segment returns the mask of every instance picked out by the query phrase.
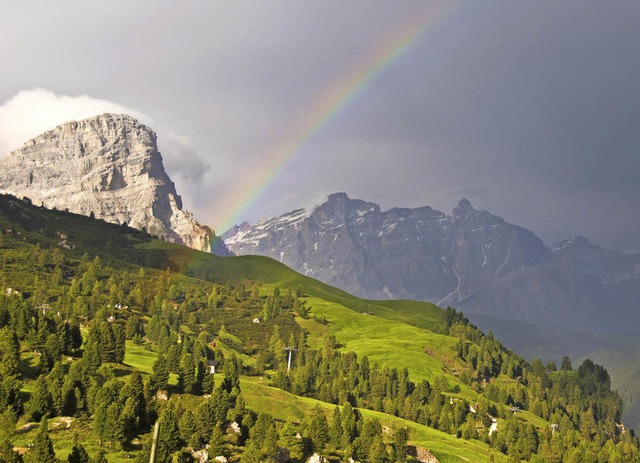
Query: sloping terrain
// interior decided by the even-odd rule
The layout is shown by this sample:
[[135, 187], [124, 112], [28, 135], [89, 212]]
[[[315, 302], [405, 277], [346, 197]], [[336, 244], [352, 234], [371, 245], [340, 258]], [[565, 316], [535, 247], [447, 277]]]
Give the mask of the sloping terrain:
[[563, 241], [550, 248], [530, 231], [512, 224], [486, 211], [477, 210], [464, 198], [449, 215], [428, 207], [410, 209], [397, 207], [383, 212], [377, 204], [350, 198], [343, 192], [329, 195], [326, 202], [309, 211], [296, 210], [275, 218], [264, 219], [252, 226], [245, 223], [223, 234], [223, 238], [230, 249], [238, 255], [255, 254], [272, 257], [303, 273], [362, 297], [381, 299], [403, 298], [434, 302], [441, 306], [456, 306], [472, 317], [478, 315], [599, 332], [619, 332], [640, 321], [637, 301], [640, 293], [640, 255], [604, 250], [579, 237]]
[[[609, 389], [610, 378], [602, 368], [587, 360], [577, 370], [552, 371], [540, 362], [527, 363], [490, 336], [485, 336], [458, 312], [411, 301], [366, 301], [301, 275], [270, 259], [261, 257], [220, 257], [157, 240], [137, 230], [63, 212], [46, 210], [7, 196], [0, 196], [0, 247], [3, 257], [0, 311], [3, 386], [0, 401], [19, 417], [14, 431], [8, 434], [14, 446], [33, 455], [50, 454], [49, 438], [59, 458], [85, 447], [92, 455], [105, 450], [109, 462], [127, 461], [128, 455], [148, 461], [151, 424], [160, 420], [159, 453], [165, 459], [205, 447], [234, 461], [270, 461], [285, 450], [292, 461], [303, 461], [315, 450], [333, 459], [387, 462], [406, 459], [406, 426], [410, 445], [430, 449], [441, 462], [528, 460], [535, 463], [550, 458], [577, 458], [595, 452], [608, 459], [624, 454], [638, 459], [638, 441], [620, 427], [621, 403]], [[213, 376], [207, 362], [218, 362]], [[32, 427], [45, 415], [51, 420]], [[291, 349], [292, 360], [289, 364], [285, 348]], [[550, 432], [552, 422], [558, 424], [558, 431]]]

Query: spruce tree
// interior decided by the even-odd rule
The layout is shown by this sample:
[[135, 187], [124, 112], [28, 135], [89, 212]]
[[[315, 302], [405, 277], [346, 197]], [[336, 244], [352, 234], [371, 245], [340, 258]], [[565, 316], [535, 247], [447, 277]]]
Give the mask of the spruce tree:
[[163, 354], [159, 354], [157, 359], [153, 366], [153, 372], [149, 381], [150, 389], [154, 393], [161, 389], [165, 389], [167, 386], [170, 372], [169, 371], [167, 360]]
[[224, 369], [225, 373], [225, 389], [230, 393], [234, 390], [240, 391], [239, 371], [241, 366], [239, 361], [234, 353], [225, 363]]
[[160, 428], [157, 451], [157, 461], [169, 461], [169, 456], [180, 447], [180, 436], [177, 417], [172, 407], [167, 407], [160, 417]]
[[26, 463], [40, 463], [49, 462], [53, 463], [57, 462], [56, 456], [53, 448], [53, 444], [48, 434], [48, 424], [46, 418], [43, 418], [41, 422], [39, 430], [33, 442], [33, 446], [27, 454]]
[[242, 456], [242, 461], [246, 463], [275, 462], [277, 450], [277, 434], [273, 417], [266, 413], [258, 414], [257, 420], [249, 432], [250, 437], [245, 448], [245, 451]]
[[336, 406], [333, 413], [331, 426], [329, 434], [330, 440], [331, 445], [335, 448], [340, 448], [341, 444], [342, 437], [344, 432], [342, 425], [342, 419], [340, 409], [338, 406]]
[[106, 459], [105, 452], [101, 450], [100, 450], [95, 458], [92, 462], [93, 463], [108, 463], [108, 460]]
[[15, 433], [16, 423], [16, 415], [11, 407], [7, 407], [0, 415], [0, 440], [11, 439]]
[[202, 375], [201, 384], [201, 392], [204, 394], [211, 394], [214, 389], [214, 376], [211, 372], [206, 358], [201, 359], [200, 366], [198, 367], [202, 369], [201, 377]]
[[146, 411], [147, 406], [146, 401], [144, 387], [144, 382], [139, 371], [135, 370], [129, 377], [126, 387], [128, 397], [132, 398], [135, 409], [135, 413], [137, 428], [138, 431], [146, 427], [147, 422]]
[[385, 445], [381, 434], [377, 434], [374, 438], [369, 448], [367, 461], [371, 463], [388, 463], [389, 459]]
[[193, 435], [197, 430], [196, 422], [194, 415], [190, 410], [186, 410], [183, 414], [179, 421], [178, 427], [179, 427], [180, 436], [183, 442], [188, 444], [190, 441]]
[[222, 425], [218, 421], [215, 425], [212, 432], [209, 443], [209, 453], [213, 459], [218, 456], [224, 456], [225, 451], [224, 444], [225, 444], [224, 437], [225, 435], [222, 429]]
[[193, 393], [195, 384], [195, 366], [192, 354], [187, 353], [182, 356], [180, 363], [180, 371], [178, 381], [178, 386], [182, 392], [187, 393]]
[[112, 325], [114, 336], [115, 343], [114, 354], [114, 362], [119, 363], [123, 363], [124, 361], [126, 348], [125, 347], [126, 336], [125, 335], [125, 331], [122, 325], [116, 324], [118, 325]]
[[13, 450], [13, 444], [9, 440], [5, 439], [5, 440], [0, 441], [0, 462], [7, 463], [22, 463], [23, 460], [20, 454], [19, 454]]
[[74, 436], [74, 445], [68, 457], [68, 463], [90, 463], [90, 458], [86, 450], [78, 440], [78, 436], [76, 433]]
[[315, 451], [322, 454], [329, 440], [329, 427], [327, 419], [319, 405], [316, 405], [313, 411], [309, 425], [309, 436], [312, 442]]
[[393, 437], [394, 449], [394, 458], [395, 462], [400, 463], [406, 462], [407, 453], [408, 447], [408, 441], [409, 433], [407, 427], [403, 427], [396, 430]]
[[31, 421], [40, 421], [44, 416], [48, 415], [52, 412], [53, 404], [53, 400], [51, 395], [49, 392], [45, 375], [41, 375], [37, 378], [31, 398], [28, 404], [28, 408]]

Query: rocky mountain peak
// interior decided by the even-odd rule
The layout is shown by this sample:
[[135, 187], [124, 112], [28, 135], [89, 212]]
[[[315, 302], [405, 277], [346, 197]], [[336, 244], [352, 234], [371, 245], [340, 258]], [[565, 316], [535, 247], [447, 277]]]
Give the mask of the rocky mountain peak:
[[210, 252], [214, 235], [211, 229], [198, 223], [189, 212], [182, 210], [182, 201], [164, 168], [162, 157], [158, 149], [155, 132], [127, 114], [103, 114], [88, 119], [66, 122], [26, 142], [23, 146], [0, 160], [0, 191], [20, 197], [28, 197], [36, 204], [51, 208], [64, 209], [83, 215], [93, 214], [98, 218], [114, 223], [127, 222], [130, 226], [147, 231], [167, 240]]
[[458, 203], [458, 208], [462, 209], [463, 210], [472, 210], [474, 209], [471, 203], [468, 199], [464, 198], [462, 198]]
[[475, 213], [480, 211], [475, 210], [470, 202], [467, 198], [462, 198], [458, 203], [458, 205], [453, 209], [452, 213], [455, 218], [466, 218]]
[[264, 219], [252, 226], [243, 225], [225, 235], [225, 242], [235, 254], [256, 254], [270, 256], [303, 273], [358, 295], [373, 299], [404, 298], [433, 301], [442, 305], [453, 305], [471, 314], [482, 314], [547, 323], [551, 321], [569, 326], [604, 326], [607, 321], [597, 314], [601, 300], [617, 300], [616, 293], [627, 294], [637, 290], [636, 281], [640, 282], [640, 256], [625, 256], [603, 250], [578, 237], [562, 243], [566, 251], [551, 250], [533, 233], [486, 211], [475, 209], [469, 200], [462, 198], [450, 215], [425, 206], [418, 208], [394, 208], [382, 212], [377, 204], [349, 197], [346, 193], [335, 193], [312, 211], [296, 210], [274, 218]]
[[347, 193], [345, 192], [337, 192], [329, 195], [327, 201], [328, 202], [330, 203], [341, 202], [349, 201], [350, 199]]

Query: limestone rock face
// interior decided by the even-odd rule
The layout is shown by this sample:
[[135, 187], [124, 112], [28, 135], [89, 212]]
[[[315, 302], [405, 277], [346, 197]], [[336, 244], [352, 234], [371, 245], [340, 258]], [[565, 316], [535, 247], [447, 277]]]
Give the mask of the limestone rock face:
[[23, 147], [0, 160], [0, 191], [20, 197], [28, 197], [37, 205], [64, 210], [88, 216], [92, 213], [105, 221], [118, 224], [125, 222], [130, 226], [147, 231], [168, 241], [179, 243], [195, 249], [212, 252], [212, 243], [221, 254], [229, 253], [224, 246], [220, 247], [212, 230], [196, 221], [191, 213], [182, 210], [182, 202], [173, 183], [165, 172], [161, 155], [157, 148], [155, 132], [128, 115], [103, 114], [89, 119], [65, 123], [25, 143]]
[[465, 198], [448, 214], [426, 207], [412, 209], [396, 208], [382, 212], [377, 204], [350, 198], [343, 192], [329, 195], [328, 201], [310, 211], [296, 210], [275, 218], [264, 219], [252, 226], [246, 223], [233, 228], [222, 236], [229, 249], [237, 254], [257, 254], [272, 257], [300, 272], [362, 297], [373, 299], [403, 298], [430, 301], [443, 306], [451, 305], [471, 316], [475, 314], [534, 322], [559, 324], [571, 327], [603, 330], [616, 329], [630, 319], [612, 316], [612, 307], [628, 307], [636, 302], [640, 293], [640, 255], [626, 255], [598, 248], [582, 238], [574, 238], [549, 249], [533, 232], [512, 224], [486, 211], [476, 210]]

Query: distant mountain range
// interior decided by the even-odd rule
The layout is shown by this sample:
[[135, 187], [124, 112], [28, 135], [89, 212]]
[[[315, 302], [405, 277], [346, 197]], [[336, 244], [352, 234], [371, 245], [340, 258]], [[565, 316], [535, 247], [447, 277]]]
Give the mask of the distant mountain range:
[[228, 256], [228, 251], [210, 228], [197, 222], [192, 214], [182, 209], [182, 201], [164, 168], [162, 157], [157, 146], [155, 132], [128, 115], [104, 114], [84, 120], [67, 122], [25, 143], [22, 148], [14, 151], [0, 161], [0, 192], [28, 198], [36, 204], [103, 219], [108, 222], [120, 224], [125, 222], [134, 228], [143, 229], [165, 240], [186, 245], [193, 248]]
[[592, 331], [611, 332], [625, 331], [640, 319], [640, 255], [604, 250], [582, 237], [575, 237], [548, 247], [531, 231], [512, 224], [488, 212], [474, 209], [468, 200], [462, 199], [449, 215], [427, 206], [413, 209], [397, 207], [383, 212], [377, 204], [347, 197], [347, 193], [334, 193], [324, 203], [309, 211], [299, 209], [274, 218], [264, 219], [252, 226], [244, 222], [221, 235], [228, 249], [239, 255], [254, 254], [272, 257], [303, 273], [362, 297], [377, 299], [403, 298], [435, 302], [442, 306], [450, 305], [460, 309], [473, 318], [474, 314]]

